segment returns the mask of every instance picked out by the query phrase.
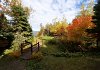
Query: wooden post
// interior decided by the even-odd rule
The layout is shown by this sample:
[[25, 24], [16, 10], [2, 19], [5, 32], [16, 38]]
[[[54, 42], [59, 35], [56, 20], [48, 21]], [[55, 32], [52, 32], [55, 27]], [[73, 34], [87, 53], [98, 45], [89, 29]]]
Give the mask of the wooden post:
[[31, 55], [33, 51], [32, 48], [33, 46], [31, 42]]
[[38, 41], [37, 45], [38, 43], [38, 52], [40, 47], [39, 43]]
[[36, 44], [37, 42], [37, 37], [36, 39]]
[[21, 56], [23, 53], [22, 43], [20, 47], [21, 49]]

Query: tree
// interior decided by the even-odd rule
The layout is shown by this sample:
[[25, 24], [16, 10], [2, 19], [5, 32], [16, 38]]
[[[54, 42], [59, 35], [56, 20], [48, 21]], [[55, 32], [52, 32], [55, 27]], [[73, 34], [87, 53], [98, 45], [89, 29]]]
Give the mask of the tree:
[[4, 15], [4, 13], [0, 13], [0, 54], [3, 53], [4, 50], [10, 48], [13, 38], [12, 32], [9, 30], [11, 29], [10, 24], [9, 26], [6, 18]]
[[93, 11], [94, 9], [94, 14], [92, 18], [93, 18], [92, 22], [94, 23], [95, 27], [91, 29], [86, 30], [91, 34], [93, 34], [93, 37], [97, 39], [96, 41], [97, 43], [97, 47], [100, 47], [99, 42], [100, 44], [100, 18], [99, 20], [100, 16], [100, 0], [98, 0], [96, 6], [95, 4]]
[[53, 24], [48, 24], [48, 22], [45, 26], [44, 31], [44, 35], [50, 36], [51, 35], [50, 32], [50, 28], [52, 25]]
[[82, 14], [81, 16], [74, 19], [72, 23], [72, 24], [67, 27], [68, 33], [68, 38], [66, 38], [70, 41], [72, 41], [82, 44], [80, 45], [84, 45], [82, 47], [86, 46], [84, 47], [89, 48], [85, 45], [88, 45], [86, 44], [90, 42], [90, 41], [88, 33], [87, 34], [86, 29], [89, 29], [93, 27], [94, 26], [92, 22], [91, 23], [92, 17], [88, 15], [87, 16], [85, 15], [83, 16]]
[[82, 15], [85, 16], [85, 15], [92, 16], [93, 14], [93, 12], [94, 0], [90, 0], [87, 6], [83, 3], [82, 4], [80, 8], [80, 11], [78, 16], [77, 17]]
[[93, 12], [94, 0], [90, 0], [90, 1], [87, 7], [87, 11], [89, 15], [93, 15]]
[[65, 36], [67, 31], [66, 30], [67, 25], [68, 27], [68, 23], [67, 23], [65, 18], [64, 17], [62, 21], [55, 21], [50, 27], [50, 31], [52, 35], [56, 35], [55, 34], [59, 36]]
[[16, 1], [12, 1], [13, 4], [11, 4], [11, 13], [10, 14], [12, 18], [13, 16], [12, 22], [13, 20], [13, 29], [14, 39], [12, 45], [13, 48], [14, 46], [14, 50], [18, 50], [20, 45], [22, 44], [20, 43], [22, 43], [29, 40], [32, 36], [32, 30], [30, 24], [28, 23], [28, 19], [29, 13], [26, 9], [26, 8], [23, 7], [19, 2], [17, 3]]
[[7, 19], [6, 20], [5, 14], [7, 14], [4, 6], [2, 5], [0, 5], [1, 10], [0, 11], [0, 46], [1, 44], [0, 49], [0, 54], [6, 49], [10, 48], [13, 38], [12, 29], [10, 24]]
[[40, 27], [40, 31], [39, 31], [37, 36], [39, 36], [43, 37], [44, 35], [44, 27], [41, 22]]

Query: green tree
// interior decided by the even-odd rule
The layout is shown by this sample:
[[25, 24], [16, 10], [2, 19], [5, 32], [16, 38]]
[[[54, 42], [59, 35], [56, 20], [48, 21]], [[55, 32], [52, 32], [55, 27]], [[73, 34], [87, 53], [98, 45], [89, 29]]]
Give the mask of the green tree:
[[[29, 12], [27, 10], [28, 8], [21, 7], [23, 6], [20, 4], [16, 4], [14, 3], [18, 3], [14, 1], [13, 3], [15, 4], [11, 5], [11, 12], [13, 13], [10, 13], [11, 17], [13, 17], [13, 30], [14, 36], [14, 40], [12, 44], [12, 48], [13, 46], [15, 50], [17, 50], [19, 49], [20, 44], [24, 42], [29, 40], [32, 36], [32, 30], [30, 24], [29, 25], [28, 20]], [[17, 49], [15, 49], [15, 48], [16, 48]]]
[[93, 34], [93, 38], [94, 36], [97, 40], [96, 39], [97, 47], [100, 47], [99, 42], [100, 44], [100, 18], [99, 20], [100, 16], [100, 0], [98, 0], [96, 6], [95, 4], [93, 11], [94, 9], [94, 14], [92, 18], [93, 18], [93, 21], [92, 22], [94, 23], [95, 27], [86, 31], [90, 32], [89, 33]]
[[0, 10], [1, 8], [0, 13], [0, 54], [3, 53], [4, 50], [10, 48], [11, 44], [13, 40], [12, 28], [6, 17], [7, 13], [7, 8], [6, 10], [7, 5], [4, 4], [8, 4], [7, 3], [5, 0], [3, 4], [0, 4]]

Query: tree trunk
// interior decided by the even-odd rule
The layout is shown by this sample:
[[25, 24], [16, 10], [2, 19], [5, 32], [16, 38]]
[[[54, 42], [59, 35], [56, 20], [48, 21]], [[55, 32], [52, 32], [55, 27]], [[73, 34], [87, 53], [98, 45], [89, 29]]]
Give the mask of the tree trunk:
[[100, 48], [100, 39], [98, 37], [96, 42], [97, 46], [97, 49], [99, 52]]

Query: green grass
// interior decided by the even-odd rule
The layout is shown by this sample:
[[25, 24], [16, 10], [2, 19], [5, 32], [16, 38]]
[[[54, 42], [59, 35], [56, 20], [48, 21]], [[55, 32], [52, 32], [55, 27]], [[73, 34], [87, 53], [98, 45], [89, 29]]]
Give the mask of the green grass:
[[100, 63], [100, 60], [91, 59], [90, 57], [77, 57], [71, 58], [59, 57], [49, 56], [45, 56], [43, 60], [39, 62], [35, 62], [31, 60], [30, 62], [29, 60], [29, 64], [26, 66], [28, 66], [28, 70], [100, 70], [100, 65], [99, 67]]
[[[45, 43], [46, 47], [41, 47], [41, 51], [44, 55], [44, 56], [43, 60], [39, 61], [36, 61], [32, 60], [28, 62], [27, 67], [28, 65], [27, 69], [30, 70], [100, 70], [100, 66], [99, 68], [100, 62], [100, 56], [99, 56], [100, 54], [94, 53], [95, 54], [89, 53], [80, 53], [82, 52], [74, 53], [69, 53], [68, 54], [67, 53], [68, 57], [61, 56], [57, 57], [59, 56], [54, 56], [54, 54], [57, 55], [61, 55], [65, 53], [63, 53], [57, 49], [57, 45], [46, 44]], [[52, 37], [44, 37], [45, 41], [47, 41], [53, 39]]]
[[0, 70], [100, 70], [100, 65], [99, 67], [100, 63], [100, 56], [98, 55], [99, 56], [95, 55], [92, 55], [88, 56], [90, 55], [85, 56], [75, 57], [57, 57], [49, 55], [44, 55], [43, 59], [41, 61], [31, 60], [21, 60], [20, 58], [16, 58], [7, 56], [5, 56], [1, 59], [0, 60]]
[[[64, 53], [62, 52], [57, 49], [57, 45], [51, 44], [45, 44], [45, 47], [41, 47], [40, 50], [43, 54], [43, 59], [41, 61], [35, 60], [22, 60], [21, 58], [17, 58], [6, 56], [5, 56], [0, 59], [0, 70], [100, 70], [100, 53], [80, 53], [82, 52], [74, 53]], [[45, 42], [46, 41], [54, 38], [48, 37], [44, 37], [45, 38]], [[68, 55], [66, 56], [61, 56], [63, 55]]]
[[40, 49], [42, 53], [49, 54], [50, 54], [58, 52], [57, 47], [54, 45], [45, 45], [45, 47], [41, 47]]
[[47, 36], [43, 36], [44, 41], [45, 40], [49, 40], [54, 38], [55, 37]]
[[[65, 54], [63, 53], [57, 49], [57, 45], [54, 45], [46, 44], [46, 47], [41, 47], [41, 52], [42, 52], [44, 56], [42, 60], [41, 61], [37, 61], [31, 60], [27, 63], [27, 70], [100, 70], [100, 66], [99, 68], [100, 62], [100, 56], [99, 56], [100, 54], [94, 53], [80, 53], [82, 52], [74, 53], [67, 53], [68, 56], [67, 57], [63, 56], [60, 55]], [[49, 40], [54, 38], [51, 38], [45, 37], [45, 40], [47, 41]], [[55, 55], [59, 55], [60, 56], [55, 56]]]

